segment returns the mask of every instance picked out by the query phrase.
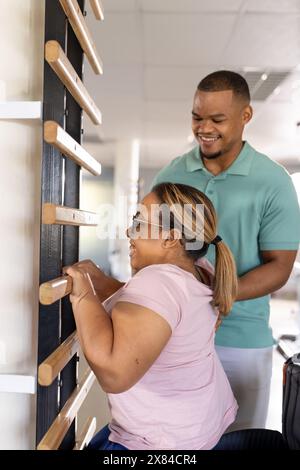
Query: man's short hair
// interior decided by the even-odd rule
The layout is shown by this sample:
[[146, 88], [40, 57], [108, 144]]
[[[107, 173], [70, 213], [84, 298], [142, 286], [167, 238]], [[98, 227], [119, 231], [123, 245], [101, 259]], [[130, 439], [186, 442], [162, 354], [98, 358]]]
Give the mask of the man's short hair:
[[239, 74], [235, 72], [225, 70], [221, 70], [212, 73], [208, 75], [203, 79], [199, 83], [197, 88], [199, 91], [212, 92], [223, 91], [228, 90], [232, 90], [236, 96], [241, 98], [245, 101], [250, 102], [250, 94], [249, 87], [245, 79]]

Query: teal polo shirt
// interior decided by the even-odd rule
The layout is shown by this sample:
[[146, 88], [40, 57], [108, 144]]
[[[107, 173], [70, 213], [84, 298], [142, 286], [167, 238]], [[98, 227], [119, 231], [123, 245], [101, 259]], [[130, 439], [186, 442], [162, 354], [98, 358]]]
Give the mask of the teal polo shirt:
[[[215, 176], [206, 169], [200, 156], [199, 147], [195, 148], [188, 153], [175, 159], [167, 166], [160, 171], [154, 180], [153, 185], [163, 182], [181, 183], [195, 187], [207, 195], [214, 205], [218, 218], [218, 233], [230, 248], [235, 258], [238, 275], [241, 276], [262, 264], [259, 251], [268, 250], [297, 250], [299, 246], [300, 230], [300, 217], [298, 200], [294, 186], [288, 173], [283, 167], [257, 151], [245, 142], [239, 155], [229, 168]], [[272, 346], [274, 342], [269, 324], [269, 296], [263, 296], [255, 299], [235, 302], [229, 316], [224, 319], [216, 335], [216, 345], [241, 348], [260, 348]], [[215, 247], [210, 245], [207, 257], [214, 266]]]

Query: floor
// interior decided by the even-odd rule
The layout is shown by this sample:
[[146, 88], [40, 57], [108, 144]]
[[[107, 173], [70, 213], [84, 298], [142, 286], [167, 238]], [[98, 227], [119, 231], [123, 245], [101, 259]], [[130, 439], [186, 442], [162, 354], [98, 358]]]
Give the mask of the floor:
[[[297, 334], [299, 331], [300, 315], [298, 301], [279, 299], [275, 298], [271, 300], [271, 312], [270, 321], [273, 331], [273, 335], [276, 340], [281, 334]], [[281, 432], [281, 421], [282, 399], [282, 372], [283, 364], [285, 360], [281, 354], [274, 347], [273, 360], [273, 368], [270, 399], [266, 429], [273, 429]], [[295, 345], [292, 342], [288, 341], [286, 345], [291, 347], [289, 356], [293, 354]], [[300, 344], [297, 348], [298, 353], [300, 350]]]

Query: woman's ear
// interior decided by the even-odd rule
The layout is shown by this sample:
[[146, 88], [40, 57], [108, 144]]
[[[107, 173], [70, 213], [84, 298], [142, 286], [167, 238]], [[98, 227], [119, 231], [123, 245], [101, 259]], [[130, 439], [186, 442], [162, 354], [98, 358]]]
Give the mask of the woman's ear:
[[165, 248], [171, 248], [179, 244], [181, 244], [182, 236], [181, 232], [177, 229], [171, 229], [163, 238], [162, 242], [162, 246]]

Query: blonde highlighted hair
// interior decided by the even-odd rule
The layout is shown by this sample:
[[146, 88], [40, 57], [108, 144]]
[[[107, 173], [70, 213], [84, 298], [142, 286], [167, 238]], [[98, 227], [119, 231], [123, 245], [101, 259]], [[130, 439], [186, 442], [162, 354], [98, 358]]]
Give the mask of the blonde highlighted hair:
[[[152, 190], [156, 195], [160, 201], [160, 203], [168, 206], [172, 217], [172, 228], [183, 225], [184, 233], [183, 238], [187, 255], [195, 260], [206, 255], [209, 246], [215, 239], [218, 234], [217, 229], [217, 217], [213, 205], [207, 196], [195, 188], [182, 184], [166, 183], [162, 183], [153, 187]], [[213, 302], [215, 307], [217, 307], [222, 315], [227, 315], [230, 311], [237, 294], [237, 278], [235, 262], [232, 254], [230, 250], [223, 240], [215, 243], [216, 258], [215, 259], [215, 274], [213, 286]], [[193, 241], [198, 238], [203, 241], [203, 246], [198, 250], [191, 250], [186, 248], [189, 242]], [[186, 205], [190, 208], [188, 219], [182, 219], [182, 211], [178, 210], [178, 207], [183, 209]], [[191, 240], [186, 237], [186, 233], [191, 233], [191, 227], [195, 237]], [[197, 221], [202, 220], [201, 227], [197, 226]], [[199, 209], [201, 204], [201, 212]]]

